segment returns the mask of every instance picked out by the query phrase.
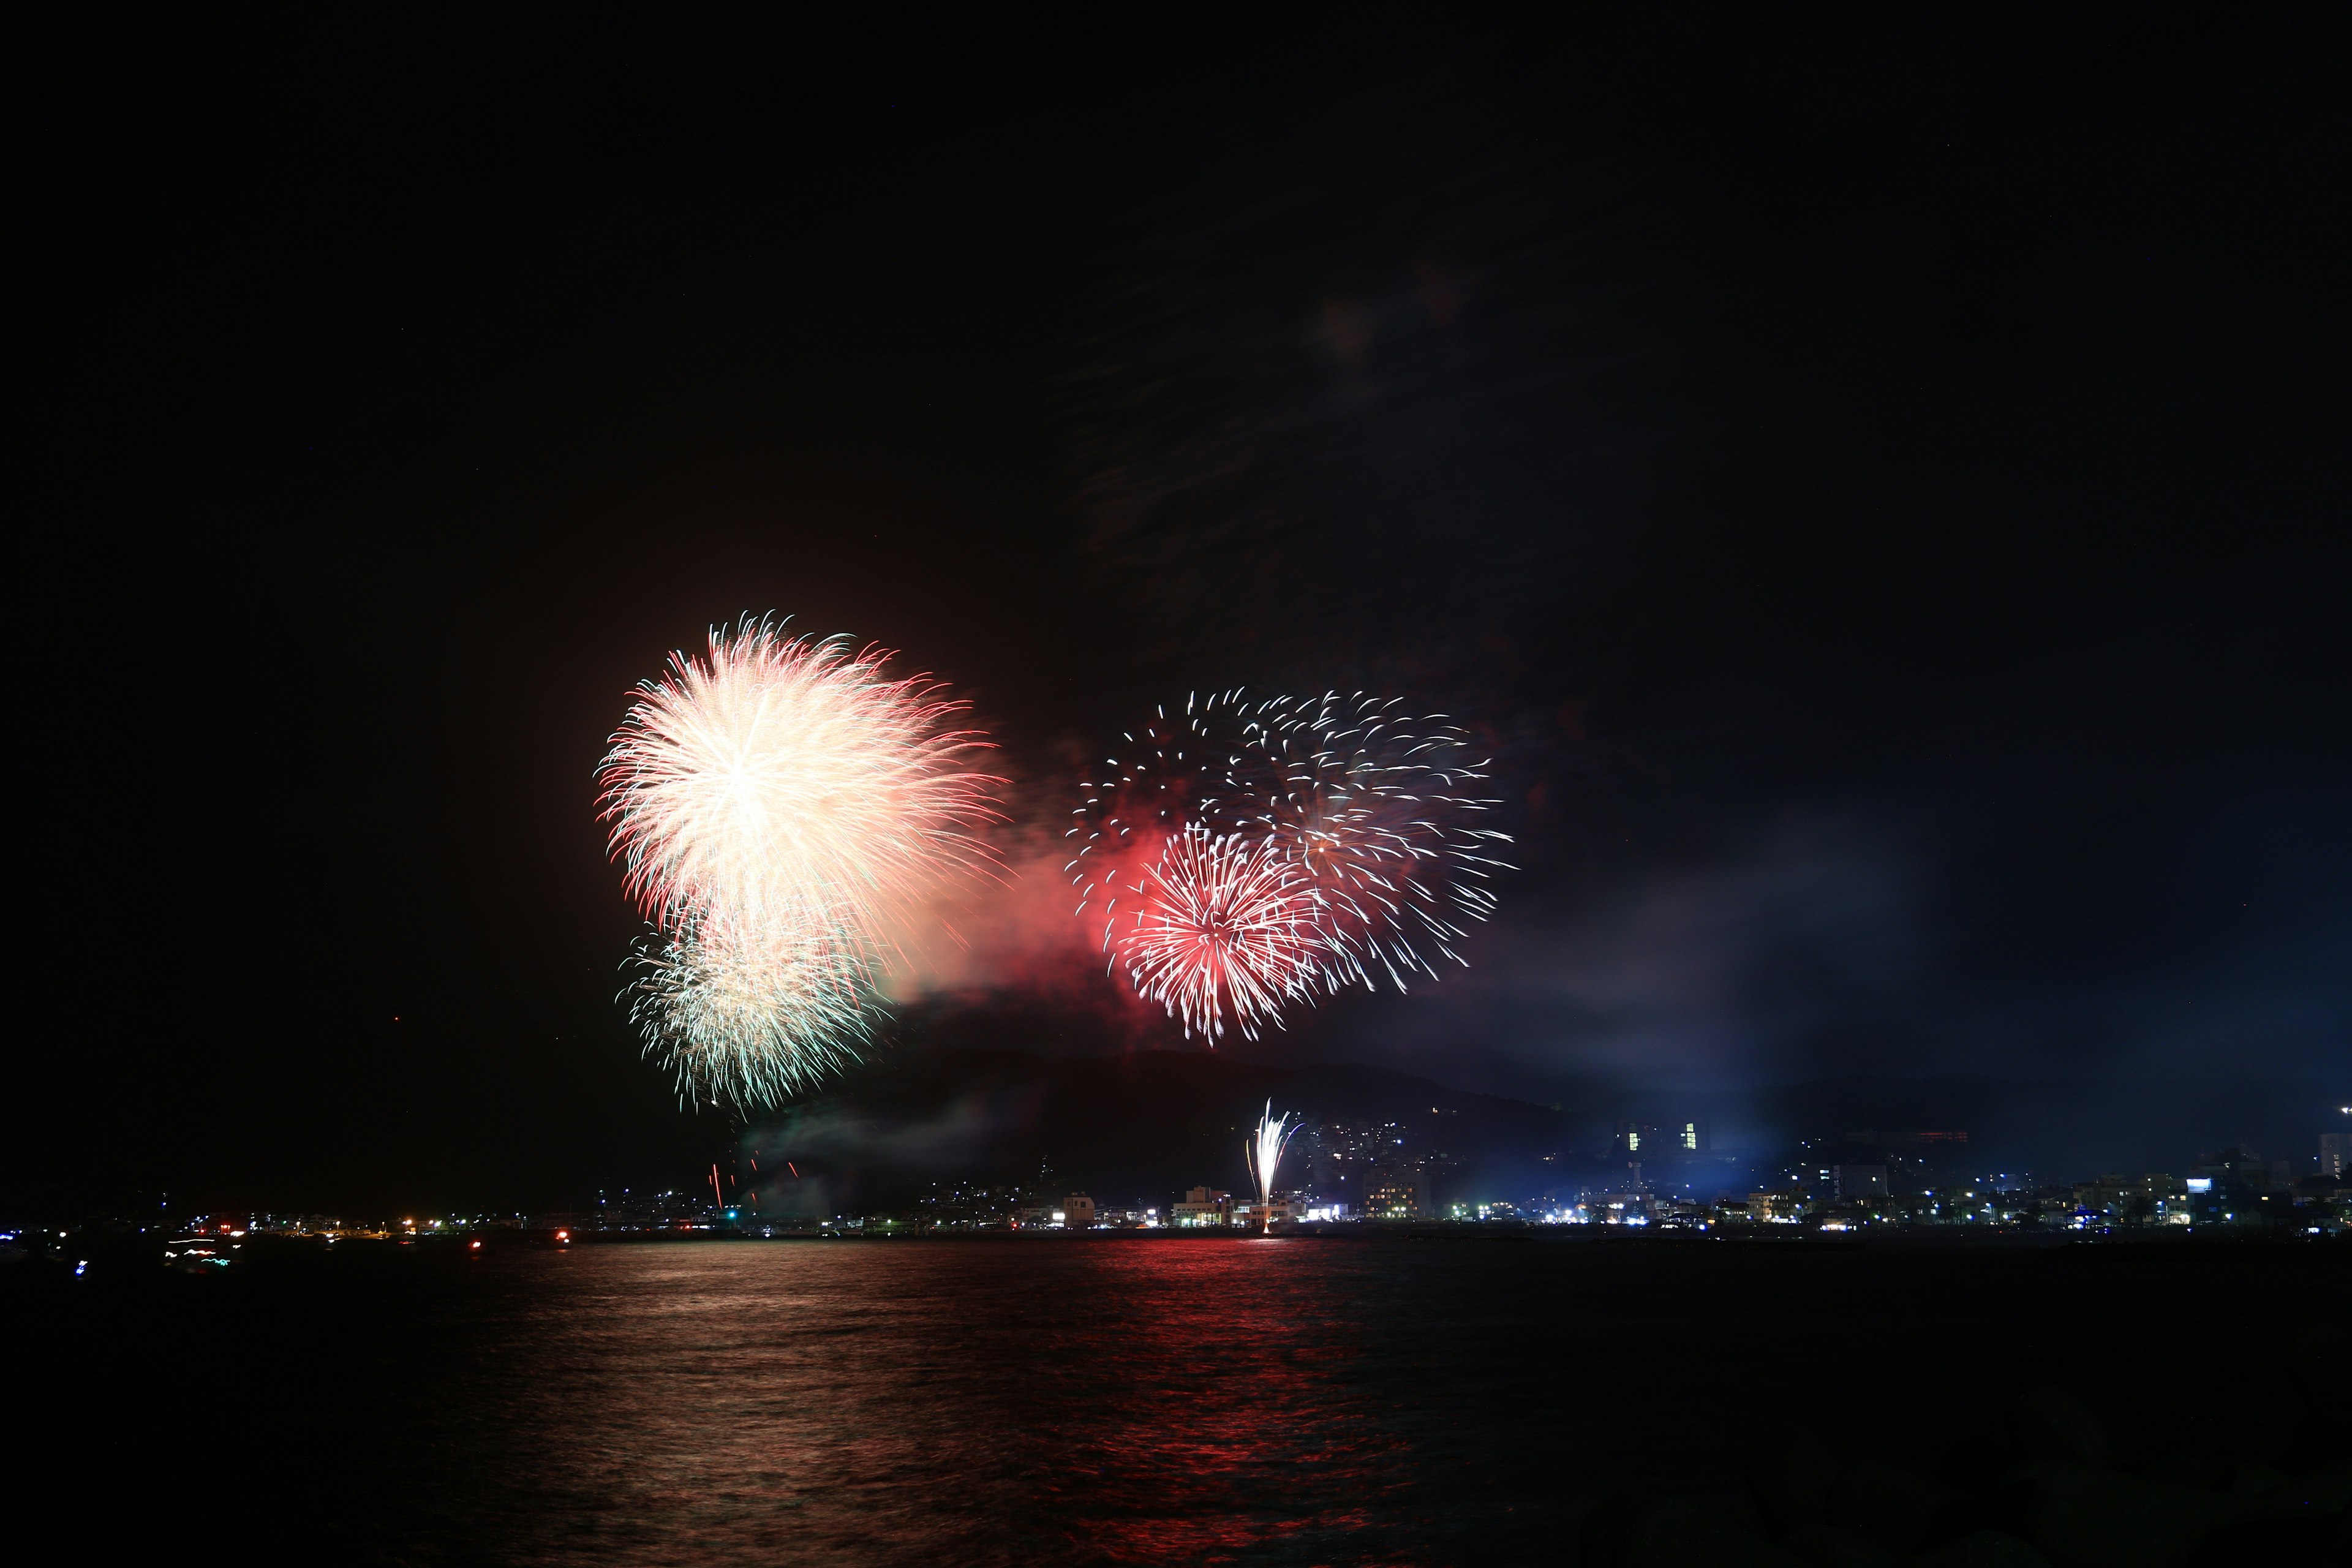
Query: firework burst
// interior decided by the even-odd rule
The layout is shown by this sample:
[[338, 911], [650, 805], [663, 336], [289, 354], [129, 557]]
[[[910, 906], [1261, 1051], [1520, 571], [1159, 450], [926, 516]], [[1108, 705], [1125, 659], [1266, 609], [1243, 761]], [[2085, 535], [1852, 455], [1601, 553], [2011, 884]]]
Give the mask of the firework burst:
[[644, 683], [598, 772], [612, 850], [656, 934], [641, 951], [632, 1011], [646, 1040], [678, 1073], [682, 1090], [764, 1104], [856, 1059], [880, 1016], [875, 984], [898, 951], [894, 934], [947, 881], [992, 861], [977, 830], [996, 819], [995, 780], [967, 766], [985, 739], [944, 726], [961, 710], [929, 677], [887, 678], [887, 652], [836, 638], [786, 637], [780, 624], [748, 618], [731, 631], [714, 627], [706, 657], [674, 654], [665, 676]]
[[867, 933], [950, 871], [984, 865], [989, 856], [973, 830], [998, 819], [992, 793], [1002, 782], [963, 765], [986, 742], [975, 732], [943, 730], [940, 721], [961, 710], [929, 676], [886, 679], [887, 652], [871, 647], [853, 653], [847, 638], [787, 637], [771, 623], [746, 621], [732, 634], [714, 628], [706, 658], [674, 654], [667, 676], [644, 684], [598, 773], [613, 853], [627, 866], [627, 887], [656, 924], [670, 925], [698, 908], [756, 921], [765, 910], [837, 910]]
[[1312, 908], [1295, 867], [1268, 843], [1217, 836], [1190, 825], [1166, 840], [1159, 856], [1130, 892], [1129, 911], [1113, 917], [1109, 938], [1115, 962], [1123, 964], [1136, 991], [1181, 1020], [1187, 1038], [1196, 1031], [1212, 1041], [1224, 1034], [1226, 1012], [1245, 1037], [1255, 1038], [1261, 1023], [1279, 1024], [1282, 1003], [1303, 996], [1300, 981], [1316, 946]]
[[1328, 694], [1313, 700], [1275, 699], [1259, 705], [1247, 737], [1257, 765], [1238, 772], [1252, 780], [1261, 811], [1255, 826], [1301, 869], [1323, 942], [1316, 975], [1327, 992], [1355, 983], [1374, 988], [1381, 974], [1402, 992], [1408, 974], [1440, 975], [1433, 957], [1465, 963], [1455, 948], [1469, 923], [1486, 920], [1496, 904], [1490, 879], [1509, 866], [1496, 856], [1508, 835], [1477, 824], [1497, 803], [1472, 793], [1488, 776], [1465, 734], [1441, 719], [1412, 721], [1398, 713], [1396, 702]]
[[[1439, 960], [1465, 963], [1456, 948], [1468, 924], [1486, 919], [1496, 904], [1489, 879], [1507, 866], [1496, 854], [1508, 837], [1479, 824], [1496, 803], [1475, 793], [1487, 773], [1464, 732], [1441, 719], [1413, 720], [1363, 694], [1256, 698], [1238, 690], [1190, 700], [1179, 714], [1160, 710], [1083, 781], [1068, 870], [1079, 892], [1078, 914], [1099, 928], [1104, 949], [1125, 963], [1139, 994], [1162, 1002], [1223, 993], [1251, 1037], [1261, 1019], [1277, 1023], [1281, 1003], [1386, 979], [1402, 991], [1414, 973], [1437, 978]], [[1285, 940], [1254, 951], [1244, 991], [1185, 971], [1159, 946], [1161, 962], [1139, 965], [1135, 953], [1150, 931], [1179, 934], [1198, 921], [1168, 894], [1188, 873], [1161, 870], [1171, 854], [1198, 859], [1204, 847], [1252, 872]], [[1171, 1011], [1213, 1038], [1201, 1008], [1175, 1003]]]
[[[1161, 708], [1138, 731], [1125, 734], [1119, 752], [1103, 758], [1081, 784], [1082, 803], [1068, 836], [1076, 841], [1075, 855], [1066, 868], [1078, 889], [1080, 918], [1100, 922], [1104, 946], [1110, 949], [1121, 903], [1135, 913], [1134, 899], [1170, 841], [1192, 826], [1213, 835], [1255, 836], [1255, 815], [1246, 810], [1253, 793], [1243, 781], [1244, 771], [1260, 759], [1245, 743], [1249, 731], [1241, 692], [1188, 701], [1183, 712], [1172, 718]], [[1241, 819], [1234, 818], [1234, 804], [1244, 806]]]
[[799, 1092], [857, 1060], [882, 1016], [872, 964], [853, 933], [824, 919], [771, 920], [746, 931], [705, 918], [688, 920], [683, 929], [648, 938], [639, 944], [630, 1014], [646, 1043], [676, 1073], [681, 1098], [729, 1100], [740, 1106], [769, 1103]]

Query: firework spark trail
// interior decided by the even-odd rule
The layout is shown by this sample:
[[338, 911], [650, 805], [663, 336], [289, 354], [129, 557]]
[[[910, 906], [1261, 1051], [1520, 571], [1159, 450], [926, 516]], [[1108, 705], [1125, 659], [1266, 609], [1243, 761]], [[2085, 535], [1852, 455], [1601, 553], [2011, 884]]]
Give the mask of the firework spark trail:
[[1245, 802], [1252, 796], [1237, 772], [1250, 758], [1244, 739], [1240, 692], [1188, 702], [1184, 713], [1171, 720], [1163, 708], [1141, 727], [1141, 733], [1128, 732], [1124, 754], [1102, 758], [1080, 785], [1083, 800], [1069, 835], [1081, 840], [1066, 869], [1079, 889], [1078, 914], [1102, 921], [1107, 948], [1122, 893], [1131, 895], [1171, 837], [1192, 826], [1214, 834], [1240, 834], [1255, 826], [1249, 818], [1228, 820], [1223, 803]]
[[1279, 1026], [1282, 1003], [1303, 995], [1299, 981], [1316, 946], [1311, 907], [1293, 865], [1267, 843], [1213, 835], [1191, 825], [1167, 840], [1159, 858], [1134, 889], [1128, 915], [1114, 918], [1109, 935], [1115, 963], [1124, 963], [1134, 989], [1181, 1020], [1187, 1038], [1196, 1031], [1212, 1041], [1224, 1034], [1226, 1010], [1244, 1037], [1255, 1040], [1261, 1022]]
[[[1287, 984], [1262, 984], [1268, 996], [1307, 996], [1386, 979], [1402, 992], [1413, 973], [1437, 978], [1439, 959], [1465, 963], [1456, 948], [1468, 924], [1487, 918], [1496, 902], [1487, 879], [1508, 866], [1494, 853], [1508, 836], [1475, 825], [1496, 803], [1473, 793], [1486, 774], [1464, 732], [1439, 718], [1416, 721], [1366, 695], [1253, 699], [1238, 689], [1189, 700], [1178, 715], [1162, 709], [1082, 781], [1082, 801], [1068, 836], [1079, 842], [1066, 869], [1079, 890], [1078, 914], [1098, 926], [1115, 963], [1140, 923], [1169, 917], [1154, 868], [1188, 830], [1242, 846], [1265, 845], [1293, 868], [1310, 941], [1290, 946], [1297, 969]], [[1274, 1003], [1256, 1009], [1279, 1024]]]
[[1508, 835], [1472, 824], [1498, 803], [1467, 793], [1487, 775], [1462, 731], [1436, 719], [1412, 721], [1396, 714], [1397, 702], [1329, 694], [1307, 700], [1276, 698], [1260, 705], [1248, 743], [1265, 763], [1254, 771], [1265, 805], [1259, 827], [1301, 865], [1320, 914], [1325, 950], [1317, 974], [1327, 992], [1357, 983], [1372, 989], [1382, 973], [1402, 992], [1412, 972], [1437, 978], [1440, 972], [1420, 945], [1457, 964], [1465, 923], [1486, 920], [1496, 903], [1487, 879], [1508, 866], [1493, 854]]
[[674, 653], [665, 677], [645, 683], [597, 772], [613, 854], [626, 865], [626, 885], [656, 929], [638, 953], [632, 1014], [648, 1045], [677, 1071], [682, 1092], [757, 1105], [800, 1089], [857, 1058], [881, 1016], [877, 983], [898, 952], [896, 936], [917, 906], [957, 875], [992, 864], [975, 830], [997, 819], [994, 779], [964, 765], [984, 738], [942, 727], [964, 705], [941, 700], [930, 677], [886, 678], [887, 652], [835, 638], [786, 637], [779, 623], [747, 618], [732, 631], [714, 627], [706, 658]]
[[1271, 1213], [1276, 1168], [1289, 1141], [1304, 1125], [1303, 1119], [1295, 1121], [1293, 1112], [1277, 1119], [1272, 1115], [1270, 1098], [1265, 1111], [1244, 1148], [1251, 1174], [1258, 1186], [1263, 1220], [1262, 1232], [1270, 1231]]

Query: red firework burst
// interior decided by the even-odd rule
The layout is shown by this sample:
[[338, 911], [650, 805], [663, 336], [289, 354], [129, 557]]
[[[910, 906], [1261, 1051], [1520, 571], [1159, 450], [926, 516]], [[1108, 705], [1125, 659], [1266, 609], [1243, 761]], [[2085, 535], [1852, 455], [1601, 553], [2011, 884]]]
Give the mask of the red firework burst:
[[1285, 1001], [1310, 997], [1307, 986], [1318, 949], [1315, 903], [1295, 861], [1267, 841], [1220, 836], [1189, 826], [1167, 839], [1158, 858], [1126, 894], [1130, 907], [1113, 918], [1108, 935], [1116, 960], [1125, 965], [1135, 990], [1181, 1021], [1188, 1037], [1196, 1030], [1212, 1040], [1224, 1033], [1226, 1009], [1244, 1036], [1255, 1039], [1261, 1021], [1280, 1025], [1279, 1009]]

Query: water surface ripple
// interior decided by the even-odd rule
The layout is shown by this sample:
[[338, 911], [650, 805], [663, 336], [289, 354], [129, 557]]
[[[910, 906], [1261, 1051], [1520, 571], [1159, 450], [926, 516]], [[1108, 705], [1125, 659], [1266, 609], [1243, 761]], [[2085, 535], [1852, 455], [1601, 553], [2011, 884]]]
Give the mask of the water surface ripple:
[[9, 1477], [19, 1510], [80, 1510], [84, 1545], [160, 1546], [199, 1533], [304, 1560], [396, 1564], [1463, 1564], [1573, 1563], [1580, 1518], [1601, 1491], [1623, 1486], [1698, 1494], [1742, 1510], [1741, 1458], [1794, 1422], [1852, 1451], [1954, 1474], [2002, 1468], [2006, 1401], [2053, 1380], [2078, 1388], [2124, 1434], [2167, 1435], [2272, 1419], [2255, 1406], [2301, 1387], [2291, 1335], [2244, 1340], [2232, 1360], [2181, 1356], [2179, 1324], [2230, 1321], [2249, 1300], [2345, 1301], [2345, 1270], [2257, 1266], [2232, 1257], [1964, 1248], [1664, 1246], [1527, 1236], [1486, 1239], [1044, 1238], [625, 1245], [466, 1255], [339, 1250], [325, 1261], [112, 1290], [0, 1290], [16, 1359], [16, 1424], [49, 1439]]

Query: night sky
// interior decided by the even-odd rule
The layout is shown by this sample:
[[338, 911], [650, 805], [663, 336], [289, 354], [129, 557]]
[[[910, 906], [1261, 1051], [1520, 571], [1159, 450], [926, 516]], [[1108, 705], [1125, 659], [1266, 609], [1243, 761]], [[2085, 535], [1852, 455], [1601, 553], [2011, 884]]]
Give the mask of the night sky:
[[[20, 766], [54, 755], [57, 805], [21, 811], [37, 878], [21, 888], [8, 1180], [171, 1184], [252, 1203], [500, 1202], [689, 1164], [725, 1128], [681, 1112], [613, 999], [637, 919], [605, 857], [591, 773], [636, 680], [745, 611], [877, 640], [950, 680], [1001, 742], [1025, 822], [1066, 814], [1075, 763], [1158, 702], [1215, 688], [1370, 690], [1454, 716], [1488, 741], [1521, 868], [1443, 987], [1342, 999], [1239, 1054], [1264, 1062], [1360, 1061], [1547, 1100], [1635, 1082], [1748, 1086], [1850, 1073], [2334, 1081], [2352, 1057], [2352, 652], [2344, 48], [2280, 13], [2116, 6], [1892, 31], [1885, 16], [1645, 7], [1539, 33], [1430, 33], [1427, 14], [1340, 12], [1088, 31], [893, 19], [856, 32], [734, 30], [691, 17], [573, 43], [421, 30], [60, 40], [17, 224], [20, 395], [32, 448], [18, 511]], [[1174, 1044], [1038, 955], [908, 1008], [903, 1031], [1057, 1049]]]

